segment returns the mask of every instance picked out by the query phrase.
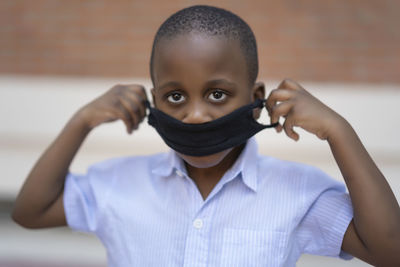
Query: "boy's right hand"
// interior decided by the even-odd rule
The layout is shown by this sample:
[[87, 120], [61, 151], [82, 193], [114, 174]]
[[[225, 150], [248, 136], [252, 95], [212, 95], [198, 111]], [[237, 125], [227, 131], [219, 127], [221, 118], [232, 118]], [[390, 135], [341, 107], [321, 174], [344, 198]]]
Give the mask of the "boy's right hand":
[[15, 202], [12, 214], [13, 220], [22, 226], [29, 228], [40, 228], [67, 225], [63, 203], [63, 189], [70, 164], [87, 134], [90, 130], [104, 122], [109, 122], [121, 119], [126, 125], [129, 134], [136, 128], [146, 115], [145, 102], [147, 99], [144, 87], [137, 85], [116, 85], [107, 92], [78, 110], [59, 135], [55, 140], [43, 154], [29, 174]]
[[146, 109], [145, 102], [147, 99], [145, 88], [140, 85], [131, 84], [125, 85], [117, 84], [105, 93], [91, 102], [81, 108], [75, 115], [84, 121], [86, 127], [90, 130], [103, 123], [110, 122], [120, 119], [125, 123], [128, 134], [132, 133], [132, 131], [137, 129], [139, 124], [142, 122], [146, 115]]

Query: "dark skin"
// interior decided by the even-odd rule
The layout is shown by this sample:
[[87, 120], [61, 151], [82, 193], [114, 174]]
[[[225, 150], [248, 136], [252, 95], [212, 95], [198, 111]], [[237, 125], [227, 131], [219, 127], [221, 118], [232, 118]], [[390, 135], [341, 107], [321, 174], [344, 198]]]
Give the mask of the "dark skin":
[[[154, 68], [154, 89], [152, 89], [153, 100], [156, 107], [179, 120], [188, 123], [202, 123], [216, 119], [229, 113], [236, 109], [253, 101], [257, 98], [264, 98], [265, 93], [263, 83], [258, 83], [249, 89], [248, 74], [242, 71], [246, 63], [244, 58], [241, 54], [231, 57], [240, 49], [237, 43], [229, 44], [225, 39], [211, 39], [192, 35], [190, 39], [185, 36], [178, 37], [174, 40], [162, 43], [156, 54]], [[240, 153], [243, 147], [236, 147], [209, 156], [197, 157], [177, 153], [184, 161], [189, 175], [197, 185], [204, 200], [223, 175], [233, 164]]]
[[[282, 116], [284, 123], [276, 128], [277, 132], [284, 130], [287, 136], [295, 140], [300, 139], [293, 127], [300, 127], [328, 143], [349, 190], [354, 210], [354, 217], [345, 234], [342, 245], [343, 250], [375, 266], [400, 266], [400, 208], [386, 180], [367, 152], [350, 124], [342, 117], [310, 94], [299, 84], [294, 81], [285, 79], [267, 97], [267, 107], [272, 123], [277, 122]], [[154, 64], [154, 89], [151, 90], [155, 107], [184, 122], [191, 123], [199, 123], [213, 120], [229, 113], [235, 109], [265, 96], [264, 83], [249, 84], [244, 57], [237, 43], [218, 38], [212, 38], [198, 34], [180, 36], [162, 43], [157, 51]], [[22, 226], [30, 228], [40, 228], [66, 225], [63, 203], [63, 185], [71, 162], [83, 141], [91, 130], [103, 123], [121, 119], [126, 125], [129, 134], [136, 129], [146, 116], [144, 102], [147, 96], [141, 85], [117, 85], [76, 112], [56, 139], [43, 154], [30, 173], [16, 200], [13, 213], [13, 219]], [[243, 147], [237, 147], [204, 157], [196, 157], [179, 154], [185, 162], [189, 176], [194, 180], [204, 200], [226, 171], [234, 163]], [[254, 116], [259, 117], [259, 111], [255, 111]]]

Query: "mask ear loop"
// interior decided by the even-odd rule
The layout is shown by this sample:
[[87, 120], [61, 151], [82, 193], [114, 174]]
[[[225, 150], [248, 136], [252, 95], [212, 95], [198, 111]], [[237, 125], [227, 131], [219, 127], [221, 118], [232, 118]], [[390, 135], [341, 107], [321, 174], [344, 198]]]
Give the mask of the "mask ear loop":
[[267, 100], [266, 99], [262, 99], [262, 107], [265, 107], [266, 106], [266, 102]]
[[[257, 105], [257, 107], [262, 108], [266, 107], [265, 106], [265, 104], [267, 100], [265, 99], [258, 99], [260, 100], [260, 104]], [[279, 122], [275, 122], [277, 123], [273, 123], [268, 125], [264, 125], [265, 128], [274, 128], [278, 126], [279, 124]]]
[[150, 110], [151, 109], [151, 105], [149, 101], [147, 100], [145, 100], [145, 103], [144, 103], [146, 107], [146, 108]]

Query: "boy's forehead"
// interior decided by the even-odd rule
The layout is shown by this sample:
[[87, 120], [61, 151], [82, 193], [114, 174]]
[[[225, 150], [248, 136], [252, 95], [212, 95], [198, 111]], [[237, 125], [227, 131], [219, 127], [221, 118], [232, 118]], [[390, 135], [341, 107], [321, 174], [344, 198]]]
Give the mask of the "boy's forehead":
[[159, 42], [154, 54], [154, 72], [155, 82], [163, 80], [163, 77], [177, 76], [179, 74], [186, 74], [196, 72], [203, 75], [214, 74], [226, 75], [238, 78], [247, 77], [246, 62], [238, 41], [216, 36], [210, 36], [202, 34], [186, 34], [163, 40]]
[[232, 57], [236, 53], [240, 50], [239, 42], [235, 40], [229, 40], [221, 36], [211, 36], [200, 33], [198, 34], [192, 33], [188, 34], [180, 35], [170, 38], [160, 41], [158, 49], [155, 51], [164, 55], [176, 52], [179, 54], [186, 56], [203, 57], [212, 57], [224, 55], [230, 53]]

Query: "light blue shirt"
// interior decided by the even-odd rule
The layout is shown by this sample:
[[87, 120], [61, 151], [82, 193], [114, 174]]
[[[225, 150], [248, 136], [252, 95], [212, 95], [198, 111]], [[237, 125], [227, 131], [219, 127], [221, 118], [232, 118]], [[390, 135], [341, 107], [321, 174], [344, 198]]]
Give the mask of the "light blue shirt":
[[68, 225], [74, 230], [94, 233], [101, 241], [106, 249], [109, 266], [117, 267], [148, 266], [180, 266], [191, 267], [214, 266], [269, 266], [294, 266], [301, 254], [305, 253], [338, 257], [348, 259], [352, 257], [341, 251], [342, 238], [353, 216], [352, 206], [344, 184], [334, 180], [321, 171], [308, 165], [280, 160], [258, 154], [256, 141], [253, 136], [249, 141], [234, 165], [229, 169], [204, 201], [195, 184], [188, 176], [183, 162], [174, 151], [147, 156], [136, 156], [115, 158], [91, 165], [86, 175], [68, 173], [64, 190], [64, 207]]

